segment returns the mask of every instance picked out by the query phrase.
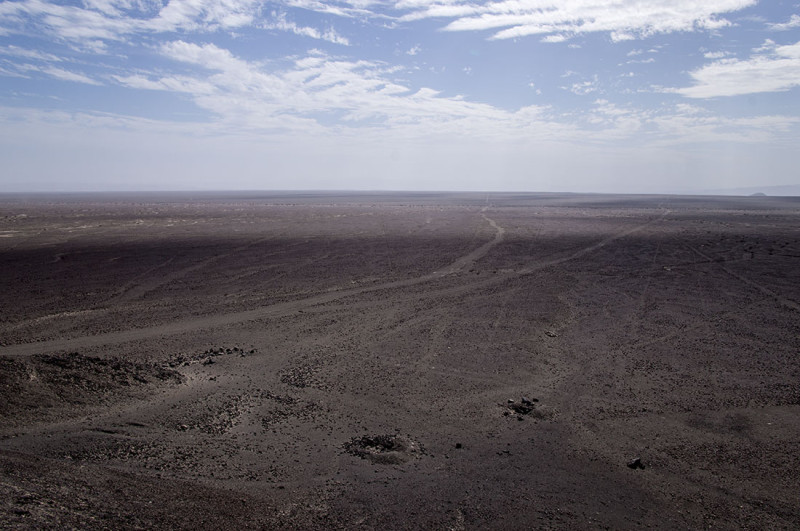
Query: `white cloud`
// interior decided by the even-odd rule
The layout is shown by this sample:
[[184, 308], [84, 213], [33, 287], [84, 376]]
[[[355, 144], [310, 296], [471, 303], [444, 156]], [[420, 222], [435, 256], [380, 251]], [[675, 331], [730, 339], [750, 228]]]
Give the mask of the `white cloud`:
[[562, 34], [553, 34], [545, 36], [541, 40], [541, 42], [550, 43], [557, 43], [567, 41], [568, 37]]
[[377, 15], [369, 9], [380, 2], [353, 0], [280, 0], [280, 3], [288, 7], [299, 8], [320, 13], [334, 15], [351, 18], [358, 17], [371, 17]]
[[421, 51], [421, 47], [419, 45], [415, 45], [405, 53], [410, 56], [415, 56]]
[[594, 128], [595, 134], [589, 137], [596, 143], [623, 141], [633, 145], [656, 146], [680, 146], [717, 143], [764, 144], [782, 137], [789, 139], [800, 123], [800, 118], [785, 116], [757, 116], [741, 118], [729, 118], [712, 113], [697, 105], [682, 104], [656, 109], [625, 106], [612, 103], [605, 99], [596, 99], [591, 109], [581, 117], [585, 128]]
[[793, 14], [787, 22], [781, 23], [769, 24], [769, 28], [773, 30], [779, 31], [783, 31], [791, 29], [800, 27], [800, 15]]
[[776, 42], [770, 39], [766, 39], [762, 45], [754, 49], [753, 51], [758, 52], [771, 52], [777, 46]]
[[796, 128], [800, 120], [794, 117], [780, 116], [759, 116], [744, 118], [730, 118], [718, 116], [694, 107], [676, 107], [673, 113], [659, 115], [652, 118], [652, 123], [661, 134], [657, 144], [694, 144], [702, 142], [730, 142], [746, 144], [766, 144], [782, 134]]
[[694, 86], [673, 90], [689, 98], [710, 98], [724, 96], [732, 96], [759, 93], [787, 91], [800, 85], [800, 42], [789, 45], [779, 46], [770, 40], [764, 46], [760, 47], [752, 57], [746, 60], [730, 59], [722, 59], [689, 73], [695, 82]]
[[[568, 86], [560, 87], [563, 89], [573, 93], [574, 94], [583, 96], [599, 91], [599, 81], [596, 75], [590, 80], [576, 82]], [[568, 73], [568, 75], [574, 75], [574, 73]]]
[[444, 29], [450, 31], [473, 31], [496, 30], [491, 39], [503, 39], [537, 35], [551, 36], [550, 42], [558, 42], [572, 35], [597, 32], [608, 33], [615, 42], [646, 37], [656, 34], [718, 29], [730, 25], [729, 21], [719, 16], [755, 5], [757, 0], [707, 0], [703, 2], [692, 0], [664, 0], [644, 2], [637, 0], [574, 0], [567, 2], [552, 0], [503, 0], [487, 3], [474, 3], [455, 0], [401, 0], [395, 6], [410, 11], [400, 19], [409, 21], [427, 18], [453, 19]]
[[112, 76], [112, 78], [120, 84], [132, 88], [150, 90], [159, 90], [183, 93], [198, 96], [208, 96], [216, 93], [217, 89], [214, 84], [188, 76], [180, 76], [176, 75], [152, 79], [146, 77], [140, 74], [125, 76]]
[[18, 78], [27, 79], [30, 77], [17, 71], [13, 71], [0, 67], [0, 76], [7, 77], [11, 77]]
[[295, 22], [287, 20], [284, 13], [273, 14], [275, 20], [259, 26], [263, 29], [272, 29], [290, 32], [295, 34], [329, 42], [340, 45], [349, 46], [350, 42], [347, 38], [340, 35], [334, 30], [330, 28], [324, 31], [321, 31], [315, 28], [304, 26], [298, 26]]
[[102, 51], [102, 41], [116, 41], [125, 39], [130, 34], [177, 31], [215, 31], [219, 29], [232, 29], [252, 24], [260, 8], [259, 0], [170, 0], [156, 10], [153, 4], [123, 0], [93, 0], [85, 3], [83, 7], [56, 4], [41, 0], [19, 0], [21, 1], [0, 3], [0, 19], [5, 23], [5, 32], [15, 31], [14, 26], [21, 28], [28, 26], [70, 41], [82, 43], [94, 51]]
[[514, 138], [521, 133], [533, 138], [558, 136], [572, 130], [571, 125], [551, 120], [547, 108], [534, 106], [509, 111], [487, 104], [468, 101], [461, 96], [447, 97], [430, 88], [413, 89], [393, 79], [400, 69], [380, 62], [342, 60], [317, 52], [298, 58], [288, 67], [248, 62], [213, 44], [199, 45], [178, 40], [161, 46], [161, 51], [165, 56], [200, 69], [195, 74], [165, 76], [154, 72], [112, 77], [117, 83], [134, 89], [163, 90], [189, 95], [198, 106], [209, 113], [209, 120], [245, 131], [292, 131], [313, 134], [360, 135], [365, 130], [410, 138], [443, 135]]
[[101, 85], [98, 81], [92, 79], [85, 75], [54, 67], [48, 67], [41, 70], [44, 73], [61, 80], [81, 83], [93, 85]]
[[13, 65], [17, 72], [7, 71], [3, 73], [12, 77], [30, 77], [24, 73], [33, 72], [41, 73], [60, 80], [80, 83], [92, 85], [101, 85], [100, 82], [83, 74], [50, 65], [37, 65], [26, 63], [18, 63]]
[[150, 30], [157, 31], [174, 31], [179, 29], [190, 30], [215, 30], [219, 28], [228, 29], [245, 26], [251, 23], [254, 19], [260, 4], [255, 0], [170, 0], [161, 9], [156, 17], [148, 20], [145, 27]]
[[650, 57], [646, 59], [635, 59], [627, 61], [626, 62], [625, 64], [647, 64], [654, 63], [656, 58]]
[[[467, 0], [353, 0], [276, 0], [278, 5], [338, 16], [410, 21], [428, 18], [451, 19], [444, 29], [448, 31], [496, 31], [490, 38], [501, 39], [541, 35], [544, 42], [563, 42], [579, 34], [605, 32], [615, 42], [642, 38], [657, 34], [685, 31], [714, 30], [731, 24], [723, 15], [754, 5], [757, 0], [661, 0], [645, 2], [638, 0], [501, 0], [487, 3]], [[81, 6], [56, 4], [43, 0], [20, 0], [0, 3], [0, 31], [8, 32], [32, 22], [35, 28], [75, 42], [93, 42], [94, 48], [102, 41], [121, 40], [132, 34], [154, 32], [231, 30], [258, 24], [263, 4], [260, 0], [169, 0], [162, 4], [139, 0], [86, 0]], [[341, 44], [350, 44], [333, 30], [324, 31], [300, 25], [284, 19], [266, 23], [268, 27]]]
[[23, 48], [13, 45], [7, 46], [0, 46], [0, 55], [19, 57], [49, 62], [59, 62], [62, 60], [58, 56], [40, 51]]

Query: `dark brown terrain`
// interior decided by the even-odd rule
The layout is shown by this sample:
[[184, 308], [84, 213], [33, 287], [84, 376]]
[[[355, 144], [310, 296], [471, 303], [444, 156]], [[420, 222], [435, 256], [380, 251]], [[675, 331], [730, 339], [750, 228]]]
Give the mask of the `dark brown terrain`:
[[254, 194], [0, 196], [0, 528], [434, 528], [799, 528], [800, 512], [800, 199], [522, 194]]

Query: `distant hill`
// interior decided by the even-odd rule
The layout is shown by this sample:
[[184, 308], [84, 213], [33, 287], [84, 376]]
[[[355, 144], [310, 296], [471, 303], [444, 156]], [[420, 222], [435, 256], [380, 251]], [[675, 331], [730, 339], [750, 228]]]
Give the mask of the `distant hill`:
[[702, 191], [703, 194], [720, 195], [761, 196], [800, 196], [800, 185], [782, 185], [778, 186], [747, 187], [743, 188], [715, 189]]

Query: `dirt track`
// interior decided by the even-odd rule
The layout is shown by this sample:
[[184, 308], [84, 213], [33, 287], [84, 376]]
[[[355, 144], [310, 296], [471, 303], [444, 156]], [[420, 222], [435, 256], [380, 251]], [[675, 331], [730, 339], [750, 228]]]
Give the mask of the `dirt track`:
[[0, 327], [0, 369], [4, 381], [0, 455], [3, 465], [0, 521], [7, 526], [329, 527], [450, 528], [505, 527], [797, 527], [800, 453], [800, 266], [800, 202], [795, 199], [425, 194], [404, 196], [80, 197], [29, 200], [7, 196], [0, 201], [0, 280], [5, 299]]

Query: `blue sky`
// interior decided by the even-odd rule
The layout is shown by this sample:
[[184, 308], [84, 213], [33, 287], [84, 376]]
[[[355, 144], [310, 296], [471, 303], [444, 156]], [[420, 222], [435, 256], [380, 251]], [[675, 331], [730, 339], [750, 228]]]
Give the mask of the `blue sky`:
[[800, 1], [714, 0], [501, 0], [493, 2], [458, 0], [287, 0], [268, 2], [249, 0], [5, 0], [0, 5], [0, 191], [275, 189], [505, 190], [656, 193], [682, 193], [800, 185]]

